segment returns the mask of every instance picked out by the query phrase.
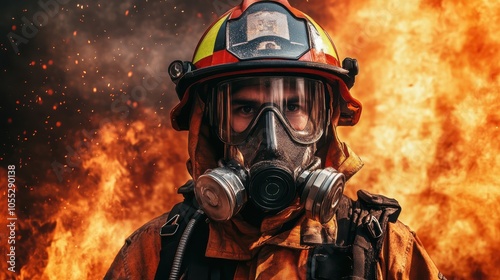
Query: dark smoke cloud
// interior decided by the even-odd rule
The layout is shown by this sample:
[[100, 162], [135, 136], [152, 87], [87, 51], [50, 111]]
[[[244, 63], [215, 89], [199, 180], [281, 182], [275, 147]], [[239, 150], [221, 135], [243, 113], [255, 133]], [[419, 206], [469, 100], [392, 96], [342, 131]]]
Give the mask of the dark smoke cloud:
[[[96, 134], [105, 126], [104, 119], [116, 124], [133, 125], [136, 120], [145, 120], [148, 126], [145, 132], [167, 137], [167, 142], [180, 139], [167, 133], [170, 128], [169, 111], [177, 100], [172, 83], [165, 73], [170, 62], [176, 59], [189, 60], [200, 36], [225, 5], [216, 6], [210, 1], [89, 1], [69, 1], [65, 4], [54, 1], [40, 1], [53, 4], [45, 9], [35, 0], [1, 2], [0, 55], [0, 125], [2, 132], [0, 144], [0, 168], [3, 177], [8, 165], [17, 165], [17, 215], [20, 220], [31, 221], [20, 225], [18, 231], [17, 270], [28, 263], [40, 262], [37, 271], [41, 272], [47, 261], [47, 253], [43, 249], [49, 245], [57, 222], [50, 219], [76, 190], [68, 187], [74, 183], [90, 186], [98, 180], [90, 169], [81, 167], [82, 158], [88, 159], [100, 136]], [[145, 173], [134, 175], [132, 185], [142, 183], [152, 186], [151, 171], [139, 168], [142, 163], [138, 152], [121, 158], [129, 167]], [[182, 162], [186, 159], [166, 151], [157, 151], [153, 163]], [[139, 144], [134, 148], [144, 150], [156, 142], [147, 141]], [[91, 186], [88, 192], [80, 190], [82, 196], [91, 195]], [[13, 45], [8, 37], [15, 37], [17, 44]], [[7, 271], [2, 260], [2, 274]], [[6, 252], [2, 244], [2, 256]], [[116, 132], [120, 138], [126, 136]], [[145, 194], [135, 193], [144, 198]]]
[[[202, 5], [188, 5], [186, 1], [132, 1], [118, 2], [71, 1], [67, 4], [59, 4], [60, 9], [55, 16], [49, 17], [46, 25], [38, 28], [37, 34], [26, 43], [18, 46], [20, 53], [16, 54], [6, 36], [10, 31], [22, 36], [23, 17], [32, 20], [34, 14], [44, 10], [34, 1], [25, 1], [11, 5], [3, 3], [2, 38], [2, 115], [0, 120], [7, 133], [2, 142], [2, 158], [7, 162], [15, 162], [23, 166], [45, 166], [40, 171], [45, 169], [49, 159], [59, 159], [64, 152], [64, 144], [74, 131], [95, 129], [103, 115], [112, 118], [138, 118], [131, 105], [125, 110], [122, 103], [138, 101], [131, 96], [133, 88], [149, 83], [149, 90], [145, 94], [141, 92], [141, 101], [133, 106], [151, 107], [163, 117], [165, 125], [169, 125], [167, 118], [168, 110], [176, 99], [172, 86], [165, 74], [168, 64], [175, 59], [189, 59], [196, 43], [196, 39], [203, 31], [204, 26], [212, 20], [213, 12], [209, 10], [201, 10]], [[34, 183], [47, 179], [45, 174], [33, 174]], [[193, 28], [188, 27], [184, 22], [193, 22]], [[190, 33], [198, 36], [183, 36]]]
[[[112, 118], [137, 118], [132, 106], [152, 107], [163, 119], [165, 125], [170, 125], [166, 117], [176, 98], [172, 85], [165, 73], [170, 62], [175, 59], [189, 59], [199, 36], [214, 17], [212, 9], [203, 9], [200, 3], [181, 1], [132, 1], [118, 2], [71, 1], [67, 4], [60, 4], [60, 9], [55, 16], [49, 18], [46, 25], [38, 28], [37, 34], [26, 43], [19, 44], [19, 54], [15, 53], [11, 43], [7, 42], [6, 34], [13, 32], [22, 36], [23, 22], [22, 18], [33, 19], [33, 15], [44, 10], [34, 1], [27, 1], [3, 8], [2, 23], [2, 87], [2, 127], [7, 128], [7, 136], [3, 137], [2, 156], [6, 161], [18, 163], [23, 166], [47, 164], [48, 159], [59, 159], [64, 152], [61, 146], [74, 131], [95, 129], [103, 115]], [[125, 111], [123, 103], [141, 101], [131, 105]], [[146, 82], [149, 86], [146, 94], [142, 90]], [[135, 98], [132, 97], [133, 89], [138, 87]], [[186, 22], [193, 22], [191, 28]]]

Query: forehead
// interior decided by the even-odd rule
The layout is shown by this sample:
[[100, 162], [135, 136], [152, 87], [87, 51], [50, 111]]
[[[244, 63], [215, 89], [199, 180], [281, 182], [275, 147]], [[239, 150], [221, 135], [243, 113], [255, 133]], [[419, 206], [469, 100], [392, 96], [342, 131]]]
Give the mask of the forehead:
[[297, 97], [301, 95], [298, 91], [290, 88], [283, 88], [279, 90], [271, 90], [268, 88], [253, 85], [251, 86], [241, 87], [236, 90], [231, 90], [231, 98], [234, 100], [266, 100], [270, 99], [274, 100], [281, 99], [288, 99], [292, 97]]
[[292, 80], [280, 78], [268, 78], [264, 79], [244, 79], [231, 82], [229, 88], [232, 97], [240, 99], [259, 98], [263, 98], [271, 96], [278, 97], [287, 97], [291, 95], [298, 95], [301, 91], [303, 94], [303, 81]]

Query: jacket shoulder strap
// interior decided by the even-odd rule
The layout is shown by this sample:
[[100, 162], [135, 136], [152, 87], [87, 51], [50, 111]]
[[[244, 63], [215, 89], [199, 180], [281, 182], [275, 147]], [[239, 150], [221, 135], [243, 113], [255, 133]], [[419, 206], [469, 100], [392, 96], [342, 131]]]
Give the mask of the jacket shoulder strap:
[[160, 261], [157, 268], [155, 279], [168, 279], [170, 274], [177, 247], [183, 232], [191, 218], [197, 210], [192, 203], [193, 199], [191, 194], [194, 187], [193, 181], [188, 181], [186, 184], [179, 188], [178, 192], [184, 195], [184, 201], [173, 206], [169, 213], [166, 223], [160, 228], [159, 234], [161, 238], [161, 242]]
[[311, 279], [349, 279], [356, 280], [376, 278], [376, 265], [379, 260], [379, 256], [384, 238], [385, 231], [388, 222], [396, 222], [400, 212], [401, 208], [396, 200], [380, 195], [373, 195], [361, 189], [358, 193], [358, 200], [354, 201], [345, 196], [341, 200], [336, 214], [338, 227], [337, 238], [336, 244], [325, 244], [314, 248], [310, 254], [309, 266]]
[[[194, 184], [191, 180], [184, 185], [177, 191], [184, 196], [184, 201], [175, 205], [170, 212], [168, 216], [167, 221], [160, 229], [161, 243], [160, 260], [155, 277], [156, 280], [169, 278], [177, 249], [185, 228], [198, 209], [198, 205], [194, 196]], [[193, 230], [191, 237], [188, 242], [180, 270], [184, 275], [184, 279], [190, 280], [215, 279], [232, 279], [236, 268], [236, 261], [210, 258], [205, 257], [205, 253], [208, 240], [209, 230], [208, 223], [200, 221]]]
[[356, 233], [353, 240], [352, 251], [354, 264], [353, 269], [353, 277], [358, 277], [361, 279], [376, 279], [376, 265], [379, 260], [380, 251], [381, 251], [388, 222], [396, 222], [401, 210], [399, 203], [394, 199], [379, 195], [374, 195], [362, 190], [357, 191], [358, 199], [354, 212], [358, 215], [355, 223]]

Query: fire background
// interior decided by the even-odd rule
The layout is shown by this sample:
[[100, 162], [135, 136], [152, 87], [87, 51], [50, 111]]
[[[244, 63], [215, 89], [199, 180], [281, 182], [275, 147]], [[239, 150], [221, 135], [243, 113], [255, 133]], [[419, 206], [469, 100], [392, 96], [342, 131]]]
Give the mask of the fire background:
[[[185, 167], [187, 134], [172, 131], [168, 115], [177, 100], [173, 86], [166, 74], [169, 63], [176, 59], [189, 60], [200, 37], [209, 24], [237, 1], [128, 0], [124, 1], [44, 0], [39, 1], [2, 1], [0, 9], [0, 126], [1, 130], [0, 161], [1, 218], [0, 225], [0, 279], [96, 279], [102, 277], [127, 236], [145, 222], [166, 211], [178, 200], [175, 189], [189, 178]], [[500, 177], [500, 35], [500, 3], [495, 1], [410, 0], [406, 2], [369, 0], [340, 1], [334, 0], [290, 0], [291, 4], [312, 16], [330, 33], [342, 58], [347, 56], [359, 59], [360, 72], [352, 92], [365, 106], [358, 126], [338, 129], [340, 136], [365, 161], [365, 167], [348, 182], [346, 193], [353, 198], [359, 188], [397, 198], [404, 209], [399, 219], [416, 231], [432, 257], [448, 279], [499, 279]], [[16, 273], [7, 272], [7, 190], [7, 165], [16, 165]]]

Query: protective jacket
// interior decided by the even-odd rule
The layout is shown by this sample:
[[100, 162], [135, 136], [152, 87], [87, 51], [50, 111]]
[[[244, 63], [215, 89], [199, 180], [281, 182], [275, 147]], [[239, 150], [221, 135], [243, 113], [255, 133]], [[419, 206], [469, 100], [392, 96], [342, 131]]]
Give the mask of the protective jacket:
[[[209, 258], [222, 259], [233, 262], [235, 270], [230, 271], [230, 277], [237, 279], [331, 279], [320, 275], [310, 273], [311, 267], [311, 252], [317, 245], [330, 243], [337, 238], [337, 219], [332, 219], [326, 226], [297, 214], [298, 207], [291, 206], [277, 215], [265, 219], [260, 229], [256, 229], [237, 217], [229, 221], [221, 223], [210, 222], [208, 226], [209, 230], [208, 241], [206, 245], [205, 256]], [[380, 254], [376, 267], [376, 279], [444, 279], [437, 269], [414, 232], [400, 222], [387, 224]], [[104, 279], [154, 279], [160, 259], [161, 239], [159, 234], [160, 229], [167, 219], [167, 212], [144, 225], [128, 238], [107, 273]], [[224, 275], [219, 270], [218, 274], [206, 275], [207, 279], [228, 279], [228, 275]], [[203, 248], [204, 244], [199, 245], [188, 247], [189, 251]], [[283, 225], [291, 221], [293, 225], [284, 230]], [[192, 240], [195, 244], [200, 240]]]

